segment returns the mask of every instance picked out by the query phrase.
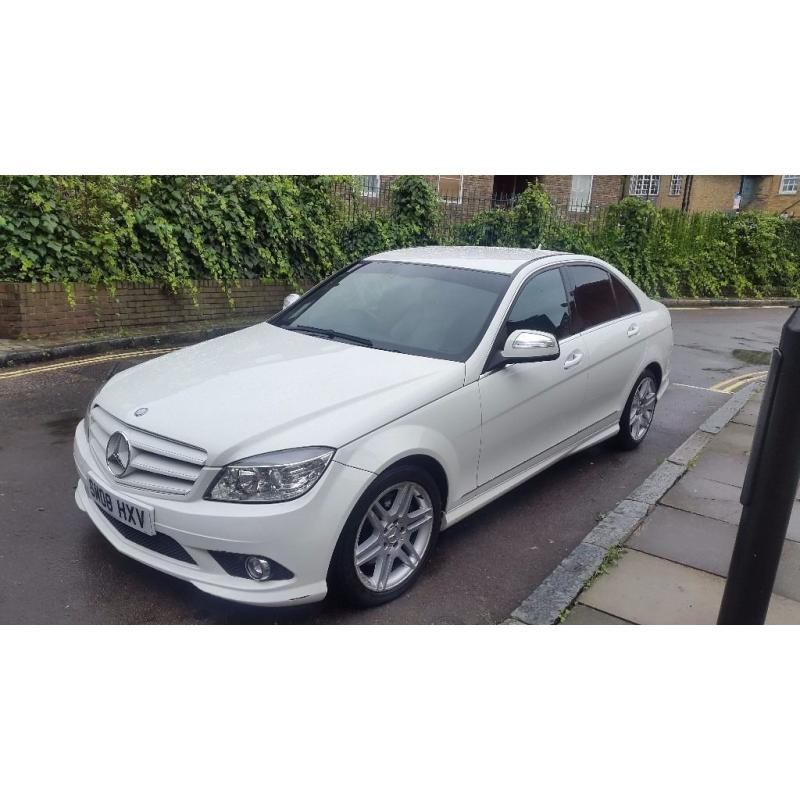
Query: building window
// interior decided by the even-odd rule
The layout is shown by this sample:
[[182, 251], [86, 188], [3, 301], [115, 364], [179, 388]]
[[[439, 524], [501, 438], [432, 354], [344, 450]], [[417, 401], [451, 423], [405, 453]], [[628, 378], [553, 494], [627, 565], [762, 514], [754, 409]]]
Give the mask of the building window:
[[779, 194], [796, 194], [798, 190], [798, 185], [800, 182], [800, 176], [796, 175], [783, 175], [782, 177]]
[[461, 204], [463, 195], [463, 175], [439, 175], [437, 191], [441, 199], [449, 203]]
[[569, 211], [576, 212], [584, 212], [588, 211], [591, 200], [592, 184], [593, 176], [589, 175], [573, 175], [571, 178], [571, 186], [569, 200]]
[[360, 177], [362, 186], [361, 195], [367, 197], [377, 197], [380, 190], [380, 175], [363, 175]]
[[672, 175], [670, 181], [669, 196], [678, 196], [681, 194], [682, 182], [682, 175]]
[[638, 197], [653, 197], [659, 195], [660, 183], [660, 175], [632, 175], [630, 181], [629, 194]]

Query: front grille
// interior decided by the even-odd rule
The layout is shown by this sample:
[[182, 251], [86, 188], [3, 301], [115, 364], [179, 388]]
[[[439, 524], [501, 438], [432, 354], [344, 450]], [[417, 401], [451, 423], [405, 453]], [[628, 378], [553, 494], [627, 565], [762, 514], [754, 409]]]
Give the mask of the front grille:
[[[207, 551], [226, 572], [232, 576], [250, 579], [245, 568], [245, 561], [249, 556], [245, 554], [239, 554], [220, 551]], [[295, 577], [293, 573], [282, 565], [272, 559], [268, 559], [270, 566], [270, 580], [285, 580]]]
[[169, 440], [127, 425], [96, 405], [91, 410], [89, 427], [91, 447], [100, 464], [106, 464], [106, 448], [109, 438], [117, 431], [122, 432], [129, 441], [131, 448], [130, 472], [121, 478], [116, 478], [117, 482], [133, 488], [184, 496], [190, 492], [207, 460], [206, 450]]
[[197, 564], [189, 554], [177, 541], [165, 534], [157, 532], [152, 536], [137, 530], [123, 523], [110, 515], [102, 509], [99, 509], [109, 521], [123, 537], [137, 545], [170, 558], [187, 563]]

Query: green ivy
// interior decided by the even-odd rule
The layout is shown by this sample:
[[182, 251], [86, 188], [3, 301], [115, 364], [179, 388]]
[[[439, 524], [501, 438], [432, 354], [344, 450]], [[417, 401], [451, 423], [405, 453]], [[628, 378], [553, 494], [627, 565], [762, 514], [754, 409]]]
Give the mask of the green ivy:
[[421, 176], [402, 176], [391, 184], [389, 209], [377, 209], [361, 196], [359, 184], [350, 176], [0, 176], [0, 280], [74, 283], [113, 286], [119, 281], [158, 282], [175, 292], [191, 291], [197, 278], [213, 278], [227, 291], [243, 278], [285, 281], [295, 285], [316, 281], [344, 264], [381, 250], [437, 243], [537, 247], [596, 255], [621, 268], [649, 293], [656, 296], [719, 296], [800, 295], [800, 220], [753, 212], [688, 214], [629, 197], [610, 207], [606, 214], [581, 224], [556, 215], [547, 194], [537, 185], [528, 186], [511, 209], [487, 209], [458, 224], [444, 224], [443, 206], [432, 186]]
[[86, 177], [14, 176], [0, 178], [0, 280], [83, 282], [111, 285], [120, 280], [161, 282], [175, 292], [191, 288], [193, 279], [211, 277], [227, 290], [241, 278], [303, 282], [317, 280], [342, 264], [344, 258], [338, 234], [342, 215], [341, 202], [331, 193], [333, 178], [322, 176], [116, 176]]

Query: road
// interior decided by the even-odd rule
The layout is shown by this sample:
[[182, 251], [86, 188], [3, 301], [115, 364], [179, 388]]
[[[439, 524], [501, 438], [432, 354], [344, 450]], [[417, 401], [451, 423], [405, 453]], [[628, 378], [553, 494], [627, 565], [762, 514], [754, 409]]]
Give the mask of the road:
[[109, 360], [58, 364], [58, 369], [26, 372], [0, 371], [0, 623], [492, 623], [502, 621], [588, 532], [603, 513], [609, 511], [730, 396], [709, 387], [766, 369], [744, 351], [770, 352], [790, 311], [783, 309], [674, 310], [675, 342], [671, 387], [659, 404], [653, 428], [644, 444], [634, 453], [621, 453], [604, 443], [565, 460], [442, 534], [439, 546], [422, 577], [409, 593], [394, 603], [366, 611], [354, 611], [326, 603], [290, 609], [259, 609], [217, 600], [186, 584], [119, 555], [74, 505], [75, 472], [71, 455], [72, 435], [87, 403], [116, 361], [127, 367], [152, 355], [120, 353]]

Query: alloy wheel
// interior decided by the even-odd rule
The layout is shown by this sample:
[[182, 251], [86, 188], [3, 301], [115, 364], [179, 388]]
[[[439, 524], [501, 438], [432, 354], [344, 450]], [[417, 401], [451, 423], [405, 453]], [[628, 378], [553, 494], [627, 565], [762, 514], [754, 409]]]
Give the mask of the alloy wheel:
[[638, 385], [634, 393], [630, 409], [629, 423], [631, 437], [636, 441], [641, 441], [648, 431], [653, 419], [656, 403], [656, 387], [653, 378], [649, 376], [645, 376]]
[[360, 524], [354, 547], [354, 563], [357, 575], [362, 584], [372, 591], [379, 592], [391, 590], [409, 578], [419, 567], [430, 542], [434, 523], [433, 504], [427, 491], [420, 484], [413, 482], [402, 482], [385, 489], [370, 505]]

